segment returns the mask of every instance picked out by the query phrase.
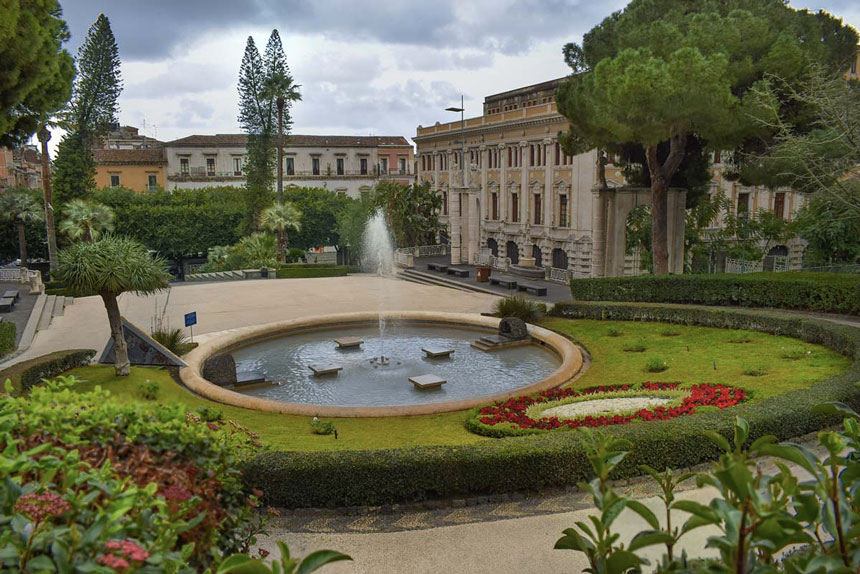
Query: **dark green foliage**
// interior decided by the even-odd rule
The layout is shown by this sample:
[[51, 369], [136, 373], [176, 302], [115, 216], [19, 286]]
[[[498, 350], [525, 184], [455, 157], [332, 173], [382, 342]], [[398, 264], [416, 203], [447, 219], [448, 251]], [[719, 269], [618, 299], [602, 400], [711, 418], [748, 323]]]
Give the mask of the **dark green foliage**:
[[[418, 447], [409, 449], [335, 452], [267, 452], [251, 460], [244, 471], [247, 484], [264, 489], [268, 503], [288, 507], [380, 504], [469, 495], [503, 493], [518, 490], [571, 485], [593, 477], [585, 451], [575, 431], [509, 438], [456, 447]], [[769, 434], [788, 440], [839, 422], [837, 417], [811, 411], [814, 406], [825, 402], [838, 401], [860, 406], [860, 392], [852, 384], [860, 379], [860, 363], [855, 361], [846, 372], [805, 389], [794, 390], [768, 399], [666, 421], [636, 423], [612, 428], [612, 435], [633, 442], [633, 452], [618, 468], [613, 479], [638, 475], [641, 463], [657, 468], [685, 468], [715, 459], [721, 451], [702, 433], [708, 429], [730, 437], [737, 415], [750, 421], [752, 439]], [[620, 320], [643, 320], [761, 331], [819, 343], [856, 359], [860, 337], [854, 328], [782, 313], [736, 309], [712, 309], [658, 305], [571, 303], [556, 305], [551, 314], [565, 317]]]
[[542, 315], [546, 313], [546, 305], [542, 303], [536, 302], [521, 295], [515, 295], [497, 300], [493, 308], [494, 315], [500, 317], [513, 317], [518, 318], [528, 323], [535, 323]]
[[327, 189], [317, 188], [295, 188], [291, 187], [284, 190], [284, 201], [293, 203], [301, 213], [301, 231], [290, 233], [290, 245], [304, 250], [315, 247], [324, 246], [336, 246], [341, 244], [337, 229], [337, 216], [348, 205], [356, 201], [343, 194], [339, 194]]
[[217, 187], [191, 190], [158, 191], [141, 193], [119, 188], [109, 188], [98, 191], [95, 195], [96, 200], [112, 208], [115, 214], [115, 232], [119, 235], [133, 238], [165, 257], [175, 260], [206, 254], [212, 246], [235, 244], [241, 237], [239, 230], [247, 209], [245, 192], [240, 188], [228, 187]]
[[160, 389], [159, 384], [156, 382], [147, 380], [147, 381], [138, 385], [138, 391], [141, 396], [147, 400], [156, 400]]
[[55, 377], [71, 369], [88, 365], [96, 354], [96, 350], [87, 349], [83, 350], [62, 351], [30, 360], [15, 366], [20, 368], [19, 382], [21, 391], [26, 391], [43, 380]]
[[13, 0], [0, 5], [0, 60], [2, 67], [0, 74], [0, 145], [9, 147], [25, 143], [50, 115], [65, 104], [69, 98], [75, 70], [72, 57], [61, 45], [69, 39], [68, 29], [62, 18], [61, 6], [57, 0], [32, 1], [28, 0]]
[[659, 357], [653, 356], [655, 357], [649, 357], [647, 361], [645, 367], [645, 371], [654, 373], [662, 372], [668, 369], [668, 365], [665, 360]]
[[223, 417], [222, 410], [214, 407], [204, 406], [200, 406], [195, 412], [201, 419], [207, 422], [215, 422], [220, 421]]
[[177, 355], [185, 354], [189, 349], [189, 340], [183, 328], [168, 329], [156, 329], [151, 334], [152, 338], [172, 352]]
[[71, 199], [82, 198], [95, 189], [95, 166], [92, 149], [116, 120], [118, 108], [117, 101], [122, 89], [118, 48], [107, 17], [100, 13], [97, 19], [87, 32], [87, 36], [80, 48], [76, 62], [78, 73], [72, 93], [72, 98], [63, 114], [63, 123], [68, 131], [60, 143], [54, 167], [54, 201], [60, 206]]
[[390, 227], [396, 246], [405, 247], [435, 244], [437, 236], [443, 227], [438, 218], [441, 208], [442, 195], [431, 190], [429, 182], [411, 185], [406, 185], [392, 181], [381, 181], [373, 190], [373, 207], [381, 209], [385, 213], [387, 222]]
[[315, 419], [310, 422], [311, 432], [317, 435], [331, 435], [335, 430], [334, 422]]
[[15, 349], [16, 327], [14, 323], [8, 322], [2, 322], [0, 325], [0, 356], [7, 354]]
[[860, 259], [860, 217], [856, 216], [860, 202], [860, 183], [851, 188], [850, 181], [846, 181], [841, 197], [835, 193], [820, 192], [805, 206], [798, 212], [795, 225], [798, 235], [809, 243], [804, 254], [804, 266], [832, 265], [842, 263], [853, 263]]
[[309, 264], [298, 267], [293, 267], [289, 265], [282, 267], [277, 270], [277, 277], [282, 279], [289, 278], [305, 278], [328, 277], [335, 277], [346, 276], [348, 273], [348, 267], [344, 266], [321, 265]]
[[572, 299], [579, 301], [609, 301], [654, 302], [717, 305], [734, 305], [748, 307], [767, 307], [860, 315], [860, 276], [847, 274], [831, 274], [786, 272], [777, 273], [690, 275], [662, 277], [647, 276], [616, 278], [575, 279], [571, 281]]

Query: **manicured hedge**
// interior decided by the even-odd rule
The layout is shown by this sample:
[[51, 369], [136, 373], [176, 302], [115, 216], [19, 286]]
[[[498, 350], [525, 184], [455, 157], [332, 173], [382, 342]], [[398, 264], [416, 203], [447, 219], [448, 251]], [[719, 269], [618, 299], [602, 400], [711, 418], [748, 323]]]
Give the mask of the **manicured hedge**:
[[649, 276], [613, 278], [575, 279], [570, 282], [573, 300], [588, 301], [654, 302], [794, 309], [860, 315], [860, 275], [848, 274], [827, 274], [795, 272], [774, 273]]
[[310, 266], [294, 267], [288, 266], [277, 269], [277, 278], [304, 278], [333, 277], [346, 276], [348, 273], [348, 268], [344, 266], [318, 265], [308, 265]]
[[15, 349], [16, 327], [14, 323], [8, 322], [2, 322], [0, 325], [0, 356], [8, 353]]
[[12, 382], [13, 388], [23, 392], [39, 382], [43, 379], [56, 377], [66, 371], [74, 368], [87, 365], [95, 355], [97, 351], [90, 349], [77, 349], [73, 350], [59, 351], [15, 364], [8, 368], [0, 371], [0, 384], [8, 379]]
[[[251, 460], [245, 470], [245, 480], [266, 492], [267, 503], [284, 507], [374, 505], [438, 498], [493, 494], [555, 486], [572, 485], [591, 478], [590, 468], [576, 432], [553, 432], [536, 435], [484, 441], [474, 445], [345, 452], [266, 452]], [[842, 374], [800, 390], [790, 391], [772, 398], [668, 421], [640, 422], [610, 429], [613, 435], [631, 440], [635, 445], [632, 453], [617, 470], [617, 478], [636, 475], [640, 464], [648, 464], [656, 468], [684, 468], [715, 459], [719, 451], [701, 432], [707, 428], [731, 437], [735, 416], [743, 416], [750, 422], [752, 439], [769, 433], [788, 440], [838, 422], [834, 418], [810, 412], [813, 405], [839, 400], [860, 409], [860, 392], [853, 386], [860, 378], [860, 362], [856, 361]], [[714, 309], [686, 306], [575, 303], [556, 305], [552, 314], [567, 317], [660, 321], [683, 324], [746, 329], [796, 337], [808, 342], [822, 344], [857, 359], [860, 336], [854, 328], [779, 312], [736, 309]]]

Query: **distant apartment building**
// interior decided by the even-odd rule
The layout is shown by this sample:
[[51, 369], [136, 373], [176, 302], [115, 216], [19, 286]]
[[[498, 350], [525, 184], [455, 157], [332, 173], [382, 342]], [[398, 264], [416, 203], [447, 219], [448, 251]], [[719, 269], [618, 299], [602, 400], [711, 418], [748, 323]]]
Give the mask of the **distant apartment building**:
[[93, 153], [96, 165], [95, 181], [98, 188], [109, 187], [124, 187], [138, 192], [151, 191], [165, 187], [167, 162], [164, 149], [159, 147], [140, 149], [94, 149]]
[[[482, 116], [459, 121], [417, 127], [417, 181], [428, 182], [442, 198], [442, 221], [448, 224], [453, 257], [459, 262], [474, 263], [490, 254], [517, 262], [524, 258], [538, 266], [567, 270], [573, 277], [616, 276], [640, 272], [635, 255], [624, 253], [626, 216], [634, 206], [651, 201], [648, 190], [627, 188], [621, 170], [610, 162], [606, 167], [607, 191], [599, 185], [597, 150], [570, 157], [559, 146], [558, 134], [567, 130], [568, 120], [556, 111], [555, 94], [562, 78], [485, 97]], [[806, 201], [805, 196], [787, 189], [742, 186], [724, 178], [719, 153], [714, 155], [712, 193], [722, 190], [738, 211], [772, 210], [789, 220]], [[670, 271], [683, 272], [683, 220], [670, 223]], [[773, 248], [799, 261], [803, 246], [795, 242]], [[684, 201], [684, 190], [669, 193], [670, 208]], [[465, 158], [461, 158], [461, 128], [466, 142]]]
[[41, 155], [34, 145], [26, 145], [15, 149], [0, 147], [0, 189], [15, 187], [22, 187], [32, 189], [42, 189], [42, 178]]
[[158, 148], [163, 147], [163, 142], [156, 139], [140, 133], [139, 128], [132, 126], [121, 126], [115, 123], [100, 143], [100, 148], [105, 149], [139, 149]]
[[[289, 135], [283, 154], [283, 177], [285, 186], [320, 187], [358, 197], [382, 180], [391, 180], [410, 185], [414, 180], [414, 153], [412, 145], [403, 136], [353, 136]], [[168, 189], [187, 189], [213, 186], [244, 185], [247, 138], [246, 134], [217, 134], [213, 135], [193, 135], [165, 143]]]

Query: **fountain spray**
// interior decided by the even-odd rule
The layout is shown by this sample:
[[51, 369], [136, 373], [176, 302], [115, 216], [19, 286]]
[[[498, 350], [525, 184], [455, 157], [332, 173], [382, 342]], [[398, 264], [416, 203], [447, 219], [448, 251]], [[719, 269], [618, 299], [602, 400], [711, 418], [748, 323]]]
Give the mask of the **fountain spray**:
[[[394, 273], [394, 246], [383, 210], [379, 208], [366, 224], [363, 238], [363, 245], [365, 256], [365, 267], [371, 272], [375, 271], [380, 277], [392, 277]], [[388, 365], [389, 358], [385, 356], [385, 334], [386, 324], [383, 313], [387, 306], [387, 287], [378, 290], [379, 333], [381, 344], [379, 357], [373, 360], [379, 365]]]

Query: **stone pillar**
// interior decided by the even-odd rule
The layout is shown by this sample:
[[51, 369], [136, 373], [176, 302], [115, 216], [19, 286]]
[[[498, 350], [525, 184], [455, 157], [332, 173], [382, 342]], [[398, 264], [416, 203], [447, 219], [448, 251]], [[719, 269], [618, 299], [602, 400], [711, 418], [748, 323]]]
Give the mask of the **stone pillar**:
[[506, 148], [504, 144], [499, 144], [498, 148], [500, 157], [499, 166], [499, 182], [500, 220], [506, 222], [510, 221], [509, 214], [508, 201], [509, 201], [506, 177], [507, 165]]
[[605, 261], [606, 227], [606, 200], [598, 186], [592, 189], [592, 277], [603, 277], [605, 273], [604, 267]]
[[451, 248], [451, 264], [461, 264], [461, 225], [460, 202], [459, 193], [461, 188], [449, 185], [449, 199], [450, 203], [449, 210], [449, 221]]

